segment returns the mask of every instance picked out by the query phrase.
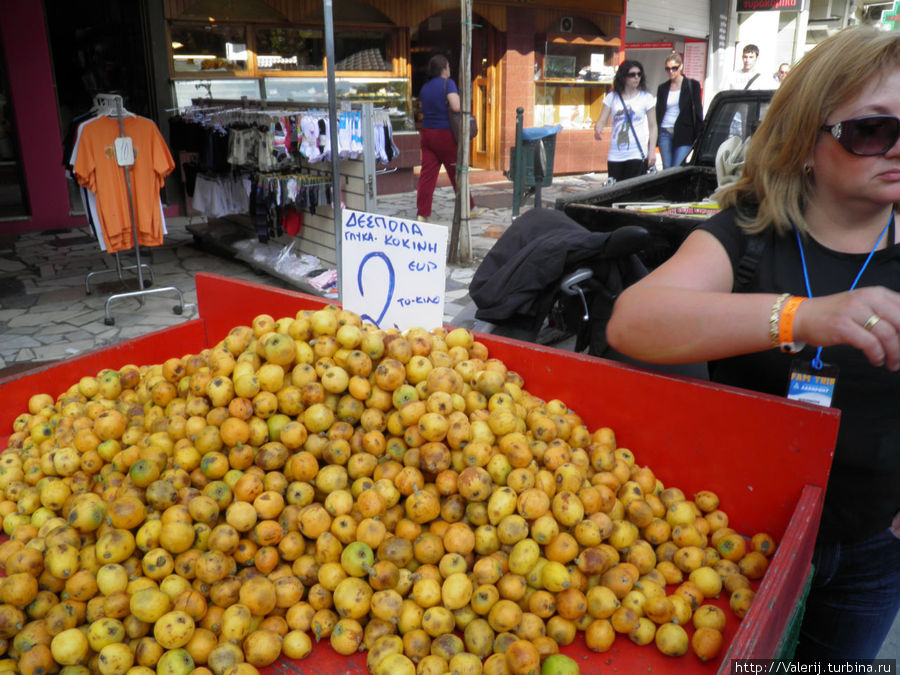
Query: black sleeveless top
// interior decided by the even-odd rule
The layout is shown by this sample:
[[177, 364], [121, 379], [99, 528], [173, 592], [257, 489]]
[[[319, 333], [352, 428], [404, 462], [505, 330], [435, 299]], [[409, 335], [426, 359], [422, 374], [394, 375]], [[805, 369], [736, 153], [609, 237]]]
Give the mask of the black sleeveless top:
[[[841, 420], [819, 533], [819, 541], [859, 541], [887, 528], [900, 509], [900, 373], [873, 367], [858, 349], [843, 345], [823, 348], [822, 361], [840, 367], [832, 405], [841, 410]], [[710, 366], [712, 380], [722, 383], [781, 396], [786, 395], [791, 361], [798, 358], [808, 361], [815, 356], [815, 348], [807, 347], [798, 355], [782, 354], [776, 349], [720, 360]], [[780, 236], [771, 228], [760, 235], [765, 243], [758, 263], [755, 277], [737, 292], [789, 293], [799, 296], [807, 296], [800, 256], [795, 235]], [[811, 290], [814, 297], [847, 291], [861, 268], [868, 254], [848, 254], [827, 249], [810, 237], [804, 237], [803, 243]], [[880, 285], [900, 292], [900, 244], [890, 244], [874, 254], [856, 287]], [[746, 249], [747, 237], [736, 223], [734, 209], [726, 209], [699, 226], [717, 238], [729, 255], [733, 268], [737, 269]], [[893, 224], [887, 236], [889, 243], [895, 240]]]

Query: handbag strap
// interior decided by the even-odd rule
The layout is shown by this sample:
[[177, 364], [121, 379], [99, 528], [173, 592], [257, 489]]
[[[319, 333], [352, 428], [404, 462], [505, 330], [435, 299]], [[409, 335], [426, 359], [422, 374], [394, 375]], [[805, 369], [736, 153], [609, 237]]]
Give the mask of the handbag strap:
[[692, 141], [696, 138], [697, 134], [696, 125], [696, 111], [693, 93], [694, 93], [693, 80], [685, 77], [685, 80], [688, 85], [688, 90], [691, 106], [691, 121]]
[[632, 122], [631, 116], [621, 94], [617, 91], [616, 93], [623, 107], [623, 110], [629, 127], [633, 135], [642, 160], [645, 159], [645, 155], [635, 129]]

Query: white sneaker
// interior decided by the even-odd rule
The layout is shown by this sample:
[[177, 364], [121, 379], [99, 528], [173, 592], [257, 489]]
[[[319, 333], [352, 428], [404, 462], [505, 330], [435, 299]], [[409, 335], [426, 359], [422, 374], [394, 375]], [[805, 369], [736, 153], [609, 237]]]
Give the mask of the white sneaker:
[[430, 222], [430, 217], [423, 216], [421, 215], [416, 215], [416, 220], [420, 222]]

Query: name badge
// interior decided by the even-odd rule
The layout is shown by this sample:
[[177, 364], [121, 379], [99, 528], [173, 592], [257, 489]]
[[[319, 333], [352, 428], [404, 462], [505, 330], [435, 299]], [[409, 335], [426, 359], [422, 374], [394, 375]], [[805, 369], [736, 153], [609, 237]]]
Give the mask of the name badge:
[[819, 370], [812, 367], [811, 361], [794, 360], [791, 365], [790, 378], [787, 395], [788, 399], [830, 407], [832, 401], [838, 373], [838, 367], [830, 364], [823, 364]]

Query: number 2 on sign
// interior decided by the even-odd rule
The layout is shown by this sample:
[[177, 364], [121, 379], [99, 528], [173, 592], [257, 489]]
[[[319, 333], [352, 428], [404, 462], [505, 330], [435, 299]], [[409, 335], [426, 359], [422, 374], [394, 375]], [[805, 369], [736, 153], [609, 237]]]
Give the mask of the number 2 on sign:
[[388, 282], [386, 296], [381, 311], [377, 319], [373, 319], [367, 314], [362, 314], [361, 318], [371, 322], [380, 328], [382, 320], [387, 312], [393, 297], [395, 286], [396, 275], [392, 264], [388, 256], [381, 252], [372, 252], [363, 257], [358, 270], [357, 279], [358, 290], [361, 296], [365, 299], [365, 292], [363, 286], [363, 270], [369, 262], [376, 258], [383, 260], [387, 268]]

